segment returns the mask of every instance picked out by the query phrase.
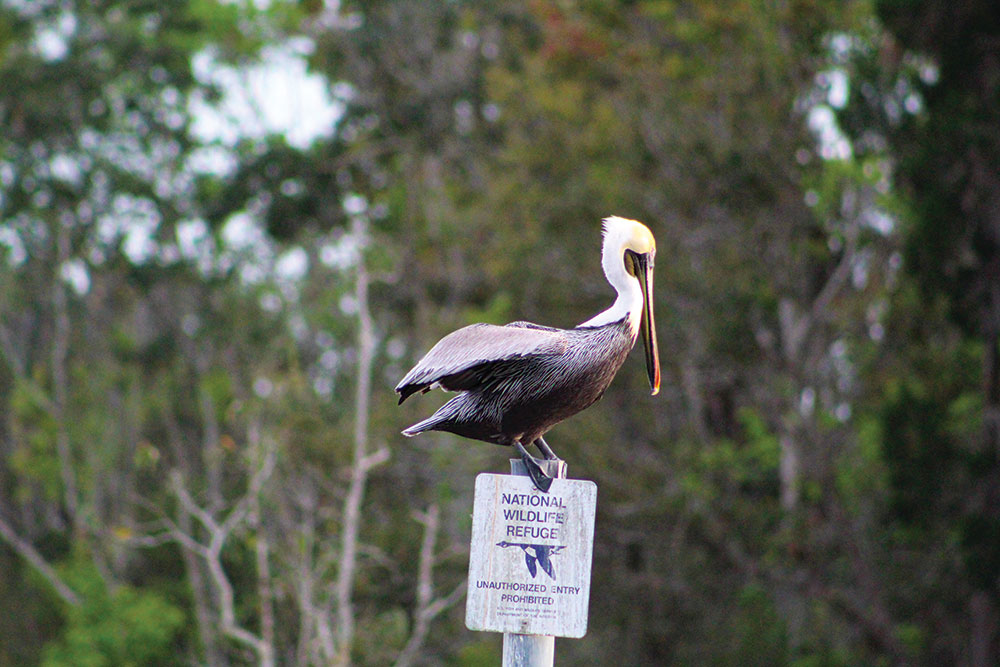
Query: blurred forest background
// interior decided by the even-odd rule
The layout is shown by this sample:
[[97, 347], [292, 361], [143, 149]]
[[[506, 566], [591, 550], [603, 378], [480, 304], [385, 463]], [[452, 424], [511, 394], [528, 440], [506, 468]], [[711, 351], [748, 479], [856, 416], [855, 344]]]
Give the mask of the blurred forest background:
[[[996, 0], [620, 0], [283, 1], [1, 0], [0, 5], [0, 610], [0, 665], [499, 665], [500, 637], [464, 629], [464, 592], [474, 475], [508, 470], [506, 450], [441, 434], [405, 440], [398, 431], [444, 402], [436, 393], [397, 408], [392, 386], [438, 337], [469, 322], [525, 320], [570, 327], [608, 306], [613, 296], [600, 271], [600, 218], [613, 214], [644, 220], [658, 238], [656, 310], [665, 390], [649, 398], [640, 355], [631, 358], [602, 402], [550, 433], [571, 474], [600, 486], [589, 634], [556, 643], [561, 664], [992, 665], [1000, 654], [1000, 15]], [[260, 72], [269, 69], [310, 85], [320, 103]], [[292, 109], [283, 129], [266, 122], [268, 108]]]

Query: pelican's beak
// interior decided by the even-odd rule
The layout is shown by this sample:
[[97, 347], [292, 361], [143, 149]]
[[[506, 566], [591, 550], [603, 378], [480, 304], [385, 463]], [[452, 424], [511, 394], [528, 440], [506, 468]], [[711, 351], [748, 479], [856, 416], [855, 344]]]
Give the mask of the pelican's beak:
[[643, 298], [643, 306], [641, 328], [645, 351], [647, 371], [651, 389], [651, 395], [656, 395], [660, 388], [660, 372], [653, 306], [653, 272], [654, 262], [652, 254], [638, 254], [634, 255], [636, 262], [636, 278], [638, 279]]

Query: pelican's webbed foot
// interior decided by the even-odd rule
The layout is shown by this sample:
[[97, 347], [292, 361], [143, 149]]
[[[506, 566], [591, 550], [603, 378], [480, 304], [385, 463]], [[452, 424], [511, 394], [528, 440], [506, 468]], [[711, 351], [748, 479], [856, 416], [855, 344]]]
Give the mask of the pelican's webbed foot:
[[520, 453], [526, 469], [535, 486], [541, 491], [547, 493], [552, 484], [553, 478], [549, 477], [541, 468], [537, 461], [529, 454], [521, 443], [515, 440], [514, 443]]

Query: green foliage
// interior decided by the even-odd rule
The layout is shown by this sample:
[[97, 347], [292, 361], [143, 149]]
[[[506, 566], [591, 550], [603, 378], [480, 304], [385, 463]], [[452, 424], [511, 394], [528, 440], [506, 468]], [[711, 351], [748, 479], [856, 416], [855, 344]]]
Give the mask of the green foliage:
[[17, 609], [17, 613], [6, 614], [0, 617], [0, 664], [11, 665], [39, 665], [42, 645], [57, 636], [61, 629], [63, 620], [62, 610], [54, 607], [49, 596], [39, 595], [40, 583], [23, 560], [13, 552], [6, 549], [0, 552], [0, 594], [10, 609]]
[[111, 591], [91, 565], [73, 564], [64, 574], [67, 581], [81, 594], [81, 605], [67, 608], [66, 622], [60, 637], [46, 644], [41, 665], [48, 667], [77, 666], [96, 667], [156, 665], [179, 665], [183, 662], [175, 650], [175, 643], [185, 619], [184, 612], [155, 591], [139, 590], [127, 585], [118, 585]]
[[722, 662], [734, 661], [738, 662], [749, 661], [762, 665], [778, 665], [786, 661], [788, 642], [787, 632], [784, 621], [775, 608], [772, 597], [758, 585], [749, 585], [739, 592], [732, 626], [734, 630], [729, 657]]
[[21, 379], [15, 383], [9, 396], [10, 416], [10, 426], [18, 436], [21, 445], [9, 455], [9, 461], [12, 471], [18, 473], [20, 482], [17, 495], [22, 502], [30, 498], [36, 485], [41, 488], [44, 495], [50, 499], [58, 497], [60, 486], [58, 464], [55, 448], [57, 425], [50, 412], [50, 400], [36, 383], [28, 379]]
[[502, 643], [498, 635], [496, 638], [482, 639], [466, 643], [447, 664], [453, 667], [489, 667], [502, 660]]
[[399, 607], [383, 611], [365, 623], [361, 635], [356, 643], [356, 660], [361, 664], [384, 664], [391, 663], [404, 646], [409, 634], [409, 620], [405, 611]]

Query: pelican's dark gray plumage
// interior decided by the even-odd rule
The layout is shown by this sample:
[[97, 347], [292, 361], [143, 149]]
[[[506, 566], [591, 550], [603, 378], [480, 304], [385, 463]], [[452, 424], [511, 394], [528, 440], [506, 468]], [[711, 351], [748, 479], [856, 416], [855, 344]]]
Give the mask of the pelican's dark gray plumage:
[[428, 418], [402, 431], [407, 437], [429, 430], [444, 431], [479, 440], [517, 447], [536, 485], [545, 492], [551, 483], [523, 447], [534, 443], [547, 458], [556, 458], [542, 437], [551, 427], [593, 404], [604, 393], [629, 353], [641, 328], [645, 343], [647, 367], [653, 394], [658, 392], [660, 382], [652, 304], [652, 272], [655, 243], [649, 230], [639, 222], [614, 217], [606, 219], [602, 263], [605, 274], [619, 294], [614, 306], [575, 328], [563, 330], [518, 321], [504, 326], [473, 324], [443, 337], [396, 386], [400, 404], [412, 394], [436, 388], [460, 392]]

